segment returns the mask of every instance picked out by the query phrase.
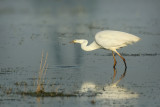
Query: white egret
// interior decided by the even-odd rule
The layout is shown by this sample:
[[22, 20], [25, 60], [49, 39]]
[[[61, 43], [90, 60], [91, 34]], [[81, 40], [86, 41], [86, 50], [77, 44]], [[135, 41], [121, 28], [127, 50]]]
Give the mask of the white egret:
[[98, 32], [95, 36], [95, 41], [94, 41], [89, 45], [87, 47], [88, 41], [84, 39], [77, 39], [70, 42], [71, 43], [79, 43], [81, 44], [81, 48], [85, 51], [90, 51], [98, 49], [107, 49], [112, 51], [112, 53], [114, 60], [114, 65], [113, 67], [115, 68], [117, 62], [115, 58], [114, 52], [118, 54], [123, 61], [125, 65], [125, 68], [127, 68], [126, 62], [124, 57], [121, 56], [117, 51], [117, 49], [127, 46], [129, 44], [131, 44], [140, 40], [140, 38], [136, 36], [125, 32], [117, 31], [107, 30], [102, 31]]

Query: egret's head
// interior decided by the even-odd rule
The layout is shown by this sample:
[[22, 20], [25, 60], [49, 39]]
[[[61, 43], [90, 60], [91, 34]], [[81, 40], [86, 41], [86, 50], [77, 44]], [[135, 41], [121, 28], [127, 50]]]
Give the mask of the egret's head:
[[81, 44], [87, 41], [82, 39], [81, 39], [77, 39], [70, 42], [71, 43], [79, 43]]

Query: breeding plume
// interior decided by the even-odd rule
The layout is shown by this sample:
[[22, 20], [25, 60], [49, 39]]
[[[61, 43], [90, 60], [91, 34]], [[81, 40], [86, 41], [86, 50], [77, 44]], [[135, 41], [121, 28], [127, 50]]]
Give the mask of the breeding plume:
[[118, 54], [123, 61], [125, 65], [125, 68], [127, 68], [126, 62], [124, 57], [121, 56], [117, 51], [117, 49], [127, 46], [129, 44], [131, 44], [140, 40], [140, 38], [134, 35], [127, 33], [119, 31], [106, 30], [98, 32], [95, 36], [95, 41], [94, 41], [89, 45], [87, 47], [88, 41], [84, 39], [77, 39], [70, 42], [73, 43], [79, 43], [81, 44], [81, 48], [85, 51], [90, 51], [98, 49], [107, 49], [112, 51], [113, 59], [114, 59], [114, 63], [113, 67], [115, 68], [117, 62], [116, 61], [115, 57], [114, 52]]

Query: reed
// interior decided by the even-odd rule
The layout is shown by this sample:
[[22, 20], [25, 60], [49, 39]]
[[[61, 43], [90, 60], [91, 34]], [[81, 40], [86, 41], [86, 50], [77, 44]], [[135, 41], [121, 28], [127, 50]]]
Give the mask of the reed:
[[47, 63], [48, 52], [47, 51], [46, 56], [43, 64], [43, 60], [44, 54], [42, 49], [42, 54], [40, 66], [40, 70], [39, 70], [37, 84], [36, 93], [39, 93], [44, 92], [44, 86], [46, 73], [48, 66], [49, 65], [45, 63]]

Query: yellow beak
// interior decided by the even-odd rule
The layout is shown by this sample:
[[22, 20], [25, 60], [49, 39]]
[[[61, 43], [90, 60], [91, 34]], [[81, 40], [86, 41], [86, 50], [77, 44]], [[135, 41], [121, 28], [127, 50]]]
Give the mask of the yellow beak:
[[76, 43], [74, 39], [73, 41], [69, 42], [70, 43]]

